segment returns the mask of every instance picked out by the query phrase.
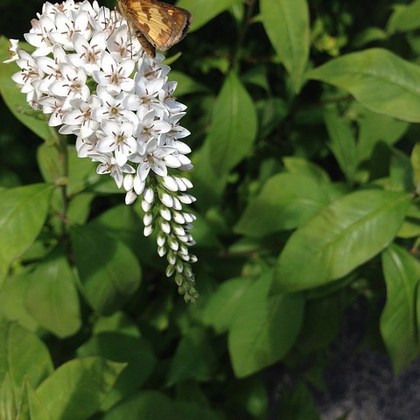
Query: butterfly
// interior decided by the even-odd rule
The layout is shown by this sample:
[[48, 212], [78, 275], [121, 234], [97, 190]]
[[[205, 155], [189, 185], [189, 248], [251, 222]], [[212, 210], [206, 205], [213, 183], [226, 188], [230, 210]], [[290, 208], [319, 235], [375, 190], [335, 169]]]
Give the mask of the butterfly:
[[156, 0], [118, 0], [118, 5], [122, 16], [126, 19], [137, 38], [145, 51], [150, 57], [154, 58], [156, 54], [156, 48], [160, 50], [165, 51], [184, 38], [187, 33], [192, 20], [192, 16], [190, 12], [184, 9]]

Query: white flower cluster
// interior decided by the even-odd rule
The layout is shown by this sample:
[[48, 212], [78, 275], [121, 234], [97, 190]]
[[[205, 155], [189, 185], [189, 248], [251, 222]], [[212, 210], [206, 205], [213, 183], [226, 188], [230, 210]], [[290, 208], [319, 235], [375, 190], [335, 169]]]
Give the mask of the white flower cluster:
[[137, 39], [131, 35], [126, 22], [118, 12], [87, 1], [76, 3], [72, 0], [67, 0], [60, 4], [45, 3], [41, 12], [32, 22], [32, 28], [24, 39], [36, 49], [32, 54], [20, 49], [16, 40], [11, 40], [11, 61], [15, 61], [21, 70], [12, 77], [26, 95], [30, 107], [49, 115], [49, 126], [59, 127], [59, 134], [76, 134], [76, 149], [79, 157], [87, 157], [98, 163], [98, 174], [109, 174], [115, 181], [117, 186], [126, 190], [125, 203], [131, 204], [142, 194], [142, 206], [145, 212], [145, 235], [150, 235], [155, 227], [158, 231], [158, 253], [162, 256], [166, 254], [169, 264], [166, 271], [168, 276], [176, 272], [175, 279], [185, 299], [194, 301], [197, 296], [194, 286], [194, 278], [189, 263], [197, 261], [186, 248], [195, 242], [188, 231], [195, 216], [182, 210], [182, 205], [189, 205], [196, 199], [185, 191], [193, 186], [187, 178], [168, 175], [168, 167], [186, 171], [192, 168], [190, 159], [186, 155], [192, 151], [181, 139], [191, 134], [178, 123], [185, 114], [186, 107], [172, 96], [177, 82], [168, 82], [169, 67], [161, 63], [164, 57], [158, 54], [154, 60], [146, 55]]

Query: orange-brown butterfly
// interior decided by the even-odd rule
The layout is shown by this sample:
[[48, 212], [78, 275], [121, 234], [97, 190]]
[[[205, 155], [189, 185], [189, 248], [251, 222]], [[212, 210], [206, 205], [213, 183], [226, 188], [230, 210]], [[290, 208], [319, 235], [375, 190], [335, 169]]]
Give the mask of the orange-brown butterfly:
[[155, 57], [155, 48], [165, 51], [185, 37], [192, 19], [191, 13], [185, 9], [179, 8], [157, 0], [118, 0], [119, 9], [122, 15], [127, 21], [146, 53], [151, 57]]

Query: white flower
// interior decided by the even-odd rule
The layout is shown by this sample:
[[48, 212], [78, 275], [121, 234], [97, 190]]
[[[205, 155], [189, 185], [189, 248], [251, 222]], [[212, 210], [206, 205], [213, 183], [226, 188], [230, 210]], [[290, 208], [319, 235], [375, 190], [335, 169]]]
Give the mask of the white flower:
[[55, 25], [57, 29], [56, 31], [51, 31], [50, 38], [53, 42], [63, 46], [64, 49], [68, 51], [74, 51], [73, 38], [75, 34], [81, 34], [86, 40], [90, 39], [91, 31], [89, 24], [89, 15], [84, 11], [75, 12], [75, 17], [60, 13], [55, 14]]
[[19, 59], [19, 54], [18, 52], [19, 48], [18, 44], [18, 40], [14, 39], [10, 39], [10, 41], [11, 45], [9, 46], [8, 50], [10, 54], [10, 58], [6, 60], [3, 61], [3, 63], [8, 63], [16, 61]]
[[153, 59], [146, 55], [137, 39], [129, 34], [127, 22], [117, 12], [87, 1], [76, 3], [72, 0], [66, 0], [59, 4], [45, 3], [41, 13], [32, 22], [32, 28], [25, 38], [36, 50], [31, 54], [19, 48], [17, 40], [11, 40], [10, 57], [6, 62], [15, 61], [21, 70], [12, 76], [31, 106], [49, 116], [49, 125], [58, 128], [60, 134], [76, 134], [75, 148], [78, 157], [98, 162], [96, 173], [110, 175], [118, 187], [126, 190], [125, 201], [129, 206], [141, 195], [141, 206], [144, 211], [144, 234], [149, 235], [157, 229], [157, 251], [160, 256], [166, 256], [169, 264], [166, 270], [167, 275], [174, 274], [179, 293], [183, 294], [186, 301], [194, 301], [198, 296], [194, 287], [195, 281], [190, 264], [198, 259], [187, 251], [194, 241], [189, 231], [195, 216], [182, 208], [194, 202], [195, 198], [186, 191], [192, 187], [191, 181], [183, 177], [168, 174], [169, 170], [178, 169], [189, 170], [193, 166], [187, 156], [192, 149], [182, 140], [191, 133], [179, 124], [187, 108], [173, 97], [177, 82], [168, 82], [169, 66], [162, 64], [164, 56], [159, 54]]
[[121, 92], [121, 90], [126, 91], [132, 90], [134, 83], [130, 76], [134, 69], [136, 63], [131, 59], [126, 59], [118, 64], [108, 52], [104, 51], [100, 60], [102, 71], [93, 71], [93, 77], [98, 84], [103, 86], [112, 94], [117, 94]]
[[138, 123], [138, 119], [135, 113], [127, 109], [123, 105], [124, 100], [128, 94], [126, 92], [122, 92], [116, 96], [111, 95], [104, 86], [97, 86], [97, 95], [101, 101], [101, 105], [97, 107], [93, 110], [93, 117], [95, 120], [100, 122], [105, 119], [108, 120], [122, 120], [131, 121], [134, 125]]
[[163, 176], [167, 176], [167, 168], [164, 159], [168, 157], [172, 153], [175, 151], [174, 149], [166, 146], [159, 147], [157, 139], [152, 139], [145, 145], [144, 150], [142, 154], [141, 161], [138, 166], [137, 173], [140, 179], [145, 181], [151, 169], [158, 175]]
[[134, 127], [132, 123], [127, 121], [123, 122], [120, 126], [118, 123], [111, 121], [102, 121], [101, 127], [105, 135], [98, 142], [96, 146], [96, 150], [102, 153], [109, 153], [114, 152], [117, 164], [121, 166], [125, 165], [130, 155], [137, 152], [137, 143], [133, 136]]
[[106, 43], [106, 36], [105, 32], [98, 32], [93, 35], [92, 39], [88, 42], [86, 38], [78, 33], [74, 34], [72, 42], [77, 54], [69, 54], [66, 59], [75, 67], [83, 67], [88, 75], [92, 75], [93, 71], [97, 71], [101, 68], [99, 63], [103, 52], [105, 51]]
[[115, 159], [112, 155], [108, 154], [99, 154], [97, 155], [92, 155], [92, 160], [95, 161], [101, 162], [97, 169], [97, 174], [109, 174], [114, 180], [119, 188], [122, 186], [123, 180], [123, 173], [133, 173], [136, 171], [129, 165], [121, 165], [117, 164]]
[[35, 57], [48, 55], [52, 51], [53, 43], [50, 38], [50, 32], [57, 30], [53, 21], [50, 17], [44, 15], [38, 20], [34, 19], [31, 21], [32, 27], [29, 33], [25, 34], [24, 36], [27, 42], [37, 48], [33, 55]]
[[110, 36], [107, 42], [108, 51], [110, 52], [112, 57], [117, 61], [121, 61], [126, 58], [132, 58], [139, 54], [140, 50], [140, 45], [136, 37], [129, 37], [127, 25], [123, 25], [118, 28], [118, 30]]
[[72, 110], [66, 113], [63, 119], [64, 124], [62, 128], [66, 127], [66, 132], [60, 129], [60, 132], [68, 134], [73, 133], [78, 135], [83, 138], [86, 138], [92, 135], [99, 127], [99, 122], [94, 120], [92, 117], [93, 111], [100, 105], [101, 101], [96, 95], [92, 95], [87, 102], [81, 99], [75, 99], [71, 101]]
[[80, 67], [76, 69], [67, 63], [60, 63], [59, 69], [64, 79], [55, 81], [50, 85], [49, 89], [52, 94], [60, 97], [65, 98], [63, 106], [64, 109], [71, 109], [71, 101], [78, 98], [87, 101], [90, 95], [90, 91], [86, 83], [87, 79], [87, 75], [83, 68]]
[[136, 131], [137, 137], [139, 141], [139, 153], [144, 155], [145, 151], [145, 147], [148, 141], [153, 138], [160, 140], [159, 139], [162, 134], [167, 133], [171, 130], [171, 125], [167, 122], [159, 119], [155, 119], [156, 115], [154, 110], [146, 111], [148, 110], [144, 108], [140, 108], [137, 113], [138, 119], [138, 126]]

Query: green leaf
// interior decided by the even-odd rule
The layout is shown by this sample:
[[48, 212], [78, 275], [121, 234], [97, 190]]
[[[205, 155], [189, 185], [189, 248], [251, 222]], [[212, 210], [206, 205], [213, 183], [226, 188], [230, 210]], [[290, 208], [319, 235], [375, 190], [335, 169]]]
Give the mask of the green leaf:
[[68, 205], [67, 218], [68, 222], [68, 226], [72, 226], [76, 224], [82, 225], [86, 222], [89, 216], [92, 202], [95, 197], [94, 193], [80, 193], [70, 198], [71, 200]]
[[312, 394], [306, 385], [300, 380], [292, 392], [286, 385], [283, 385], [281, 402], [278, 411], [279, 419], [308, 420], [321, 420]]
[[104, 401], [119, 375], [126, 366], [126, 364], [113, 362], [97, 357], [87, 357], [69, 361], [62, 365], [49, 376], [36, 390], [37, 395], [55, 420], [83, 420], [87, 419], [96, 412]]
[[99, 317], [95, 323], [93, 327], [93, 334], [99, 334], [105, 332], [117, 332], [139, 338], [142, 336], [136, 323], [131, 319], [123, 312], [115, 312], [114, 314], [108, 317]]
[[409, 62], [384, 49], [369, 49], [359, 52], [353, 53], [331, 60], [320, 67], [313, 69], [307, 74], [308, 78], [325, 82], [346, 90], [350, 93], [363, 105], [372, 111], [411, 122], [420, 122], [420, 66]]
[[43, 143], [38, 147], [37, 152], [37, 162], [43, 178], [45, 182], [52, 183], [57, 182], [60, 178], [64, 176], [63, 160], [58, 151], [56, 143]]
[[412, 191], [413, 181], [413, 172], [411, 163], [409, 157], [403, 152], [397, 149], [392, 149], [392, 152], [389, 170], [390, 189], [394, 191]]
[[369, 158], [374, 148], [379, 141], [385, 142], [388, 145], [392, 145], [398, 141], [405, 133], [410, 125], [407, 122], [398, 120], [394, 118], [371, 111], [363, 107], [360, 112], [361, 114], [358, 120], [359, 130], [359, 134], [357, 146], [357, 159], [359, 163]]
[[111, 406], [134, 391], [140, 388], [150, 376], [156, 364], [156, 359], [152, 351], [151, 346], [147, 340], [131, 336], [124, 333], [114, 332], [103, 332], [92, 337], [78, 349], [78, 355], [82, 357], [91, 356], [99, 356], [115, 362], [120, 362], [127, 363], [127, 366], [117, 379], [113, 388], [107, 396], [105, 403], [101, 408], [105, 411]]
[[413, 181], [416, 188], [416, 192], [419, 193], [420, 191], [420, 143], [416, 143], [413, 148], [410, 158], [413, 170]]
[[162, 419], [181, 420], [173, 402], [165, 395], [156, 391], [143, 391], [145, 392], [137, 393], [132, 397], [122, 402], [105, 414], [104, 420], [137, 420], [141, 419], [143, 420]]
[[190, 32], [194, 31], [205, 25], [205, 24], [224, 11], [230, 8], [233, 4], [241, 2], [243, 0], [180, 0], [177, 4], [177, 6], [184, 8], [188, 10], [192, 13], [193, 17], [193, 21], [190, 27]]
[[[74, 195], [88, 188], [87, 187], [96, 185], [101, 181], [103, 176], [97, 174], [96, 171], [97, 163], [92, 162], [90, 159], [78, 157], [75, 149], [73, 146], [68, 146], [67, 155], [68, 153], [68, 177], [69, 181], [67, 194], [70, 196]], [[121, 193], [115, 185], [115, 192]]]
[[289, 238], [277, 262], [272, 290], [273, 293], [291, 292], [320, 286], [344, 276], [357, 267], [372, 258], [391, 242], [401, 225], [411, 200], [411, 196], [403, 193], [379, 190], [365, 190], [349, 194], [331, 204], [312, 218]]
[[245, 157], [250, 154], [257, 131], [257, 118], [254, 103], [235, 73], [231, 72], [227, 77], [216, 101], [211, 129], [206, 141], [210, 149], [210, 160], [215, 173], [219, 175], [227, 173]]
[[285, 167], [289, 173], [296, 174], [301, 174], [310, 177], [315, 180], [319, 183], [330, 183], [330, 178], [327, 172], [314, 163], [307, 160], [303, 158], [292, 156], [288, 156], [283, 158], [283, 162]]
[[297, 345], [302, 352], [309, 354], [314, 351], [327, 347], [336, 337], [340, 330], [341, 322], [341, 317], [343, 309], [343, 303], [339, 293], [333, 293], [321, 298], [308, 300], [305, 307], [305, 315], [303, 325], [297, 341]]
[[41, 402], [37, 396], [33, 388], [29, 382], [25, 380], [23, 391], [23, 395], [22, 402], [19, 408], [19, 413], [15, 420], [52, 420], [52, 418], [45, 407]]
[[216, 414], [207, 407], [203, 407], [196, 403], [192, 402], [176, 402], [176, 407], [179, 412], [179, 420], [185, 419], [192, 420], [224, 420], [226, 416], [218, 415]]
[[25, 304], [27, 292], [32, 279], [29, 270], [26, 270], [18, 275], [11, 275], [7, 277], [0, 292], [0, 318], [3, 316], [5, 320], [16, 321], [23, 327], [31, 331], [35, 331], [39, 325], [29, 313]]
[[74, 271], [70, 268], [66, 257], [60, 249], [54, 251], [42, 262], [37, 267], [31, 276], [31, 282], [27, 291], [26, 302], [26, 306], [30, 314], [36, 319], [39, 324], [59, 337], [64, 338], [74, 334], [81, 328], [81, 318], [78, 295], [76, 287]]
[[306, 0], [260, 0], [261, 14], [261, 18], [268, 36], [281, 62], [285, 67], [291, 78], [294, 91], [298, 93], [302, 85], [304, 73], [308, 62], [310, 41], [310, 33], [309, 12]]
[[177, 97], [193, 93], [201, 93], [205, 92], [209, 93], [210, 91], [208, 87], [196, 81], [189, 76], [183, 73], [172, 70], [168, 75], [168, 81], [177, 81], [177, 86], [175, 92], [175, 94]]
[[297, 227], [303, 223], [327, 205], [330, 201], [328, 190], [328, 184], [322, 184], [317, 180], [302, 174], [281, 173], [270, 178], [265, 184], [258, 196], [250, 200], [243, 214], [234, 228], [234, 232], [254, 237], [260, 237], [266, 235], [272, 234], [278, 231]]
[[[397, 236], [403, 238], [412, 238], [420, 236], [420, 209], [413, 202], [408, 209], [406, 218], [403, 223], [399, 231]], [[1, 301], [0, 306], [1, 308]]]
[[[7, 265], [24, 253], [33, 243], [43, 226], [48, 213], [50, 199], [52, 191], [51, 186], [44, 184], [34, 184], [30, 185], [0, 191], [0, 254], [2, 262]], [[0, 278], [0, 286], [3, 279]]]
[[3, 380], [8, 372], [15, 390], [20, 390], [23, 383], [24, 378], [27, 377], [31, 385], [35, 387], [51, 373], [53, 369], [52, 362], [47, 348], [41, 340], [33, 333], [23, 328], [16, 323], [10, 323], [2, 322], [0, 325], [0, 384]]
[[84, 295], [89, 303], [95, 310], [104, 315], [108, 315], [121, 308], [137, 289], [140, 285], [141, 277], [140, 268], [136, 258], [128, 247], [121, 241], [109, 235], [105, 232], [89, 225], [76, 226], [71, 229], [71, 238], [76, 264], [82, 285]]
[[168, 375], [167, 384], [170, 386], [178, 382], [190, 379], [194, 379], [200, 381], [209, 381], [212, 377], [212, 373], [215, 368], [216, 360], [209, 337], [204, 329], [192, 328], [183, 336], [173, 357]]
[[10, 378], [10, 374], [7, 374], [6, 376], [0, 384], [0, 418], [6, 420], [15, 420], [17, 411], [16, 405], [17, 407], [16, 400], [14, 390], [12, 382]]
[[192, 181], [193, 181], [195, 188], [195, 197], [196, 195], [198, 205], [203, 209], [207, 209], [219, 201], [226, 185], [228, 181], [228, 173], [226, 173], [219, 175], [216, 171], [211, 157], [213, 153], [210, 143], [205, 142], [203, 146], [199, 151], [194, 153], [194, 164], [195, 168]]
[[417, 299], [420, 276], [420, 265], [419, 261], [402, 248], [396, 245], [392, 245], [382, 253], [382, 262], [387, 291], [387, 300], [380, 319], [380, 330], [386, 347], [391, 358], [393, 368], [396, 375], [403, 369], [415, 358], [420, 354], [420, 345], [418, 333], [417, 306]]
[[302, 296], [297, 294], [289, 295], [279, 295], [268, 297], [271, 279], [271, 272], [267, 272], [250, 287], [239, 302], [228, 333], [228, 348], [235, 375], [240, 378], [250, 375], [282, 359], [294, 344], [302, 323], [304, 308], [304, 300]]
[[181, 420], [221, 420], [222, 418], [216, 415], [207, 408], [194, 403], [186, 402], [175, 402], [169, 399], [165, 394], [155, 391], [144, 391], [134, 395], [130, 398], [122, 402], [105, 414], [104, 420], [156, 420], [160, 419]]
[[394, 10], [389, 19], [387, 23], [387, 31], [391, 34], [397, 32], [404, 32], [409, 31], [420, 28], [420, 0], [416, 0], [407, 5], [402, 5], [400, 4], [394, 5]]
[[361, 49], [366, 45], [372, 42], [379, 41], [384, 41], [388, 38], [388, 34], [381, 28], [375, 27], [368, 27], [363, 30], [358, 34], [356, 35], [353, 43], [353, 47], [357, 49]]
[[252, 279], [248, 277], [246, 278], [237, 278], [224, 281], [216, 291], [210, 297], [205, 307], [203, 315], [203, 322], [207, 325], [211, 325], [215, 330], [219, 334], [223, 333], [228, 330], [239, 303], [244, 294], [252, 284]]
[[[142, 218], [144, 213], [140, 206], [141, 200], [133, 206], [128, 206], [124, 204], [116, 205], [103, 212], [88, 225], [101, 231], [105, 231], [125, 243], [137, 256], [142, 263], [150, 264], [150, 263], [156, 255], [155, 244], [149, 239], [138, 233], [143, 231], [143, 227]], [[140, 208], [141, 213], [136, 213], [137, 208]]]
[[0, 93], [5, 103], [16, 118], [37, 135], [46, 141], [50, 141], [58, 136], [53, 129], [48, 126], [47, 118], [39, 111], [33, 110], [28, 104], [26, 100], [26, 94], [21, 93], [15, 82], [11, 78], [13, 74], [17, 73], [21, 69], [14, 63], [3, 63], [3, 61], [9, 58], [7, 50], [10, 45], [10, 41], [1, 35], [0, 40]]
[[329, 145], [341, 169], [349, 182], [353, 182], [355, 177], [357, 164], [356, 151], [356, 144], [353, 131], [347, 121], [339, 117], [338, 112], [334, 109], [327, 109], [324, 113], [324, 119], [329, 136], [330, 141]]

